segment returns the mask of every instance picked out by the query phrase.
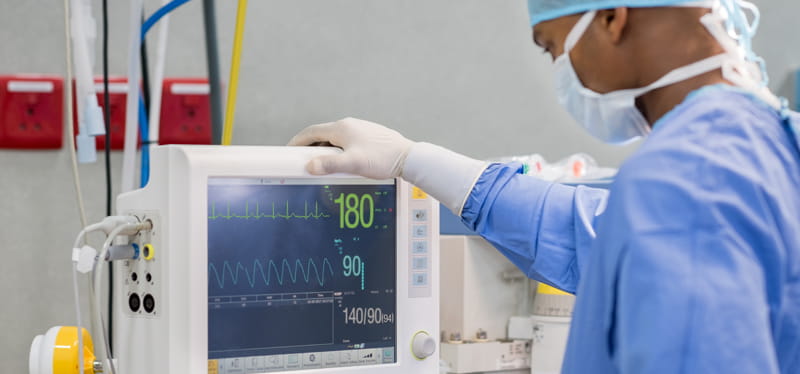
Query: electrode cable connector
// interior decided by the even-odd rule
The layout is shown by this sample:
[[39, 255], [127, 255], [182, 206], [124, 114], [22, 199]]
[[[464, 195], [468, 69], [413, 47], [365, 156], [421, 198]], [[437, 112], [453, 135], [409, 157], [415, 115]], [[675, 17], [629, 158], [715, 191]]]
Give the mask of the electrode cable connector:
[[[152, 230], [153, 224], [151, 220], [146, 220], [143, 222], [138, 218], [134, 216], [108, 216], [99, 222], [86, 227], [79, 233], [73, 246], [73, 248], [80, 248], [80, 244], [88, 233], [101, 231], [108, 235], [119, 228], [114, 237], [118, 235], [125, 235], [129, 236], [137, 234], [142, 231], [147, 231]], [[123, 229], [119, 229], [122, 225]]]
[[140, 255], [140, 251], [138, 245], [131, 243], [133, 244], [121, 245], [114, 245], [109, 248], [104, 259], [105, 261], [128, 260], [134, 260], [138, 259]]

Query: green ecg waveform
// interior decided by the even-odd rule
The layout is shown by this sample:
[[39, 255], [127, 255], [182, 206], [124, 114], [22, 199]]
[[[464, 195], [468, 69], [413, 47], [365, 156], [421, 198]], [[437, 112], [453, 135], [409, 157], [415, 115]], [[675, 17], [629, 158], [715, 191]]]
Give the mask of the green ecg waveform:
[[313, 259], [309, 258], [306, 262], [298, 259], [293, 263], [287, 259], [276, 261], [271, 260], [263, 262], [257, 259], [253, 261], [252, 267], [245, 266], [242, 262], [235, 262], [223, 261], [221, 272], [214, 263], [209, 262], [208, 267], [210, 281], [215, 279], [219, 289], [225, 289], [228, 277], [231, 286], [235, 286], [243, 282], [254, 289], [258, 280], [262, 280], [265, 286], [271, 286], [274, 279], [281, 286], [289, 283], [294, 284], [303, 281], [307, 284], [317, 284], [323, 287], [334, 275], [333, 265], [327, 258], [323, 258], [319, 269]]
[[209, 220], [224, 219], [230, 220], [231, 219], [298, 219], [317, 219], [315, 220], [330, 218], [330, 214], [320, 210], [318, 202], [314, 202], [313, 210], [309, 211], [309, 202], [304, 202], [304, 209], [302, 214], [296, 212], [290, 205], [287, 200], [285, 206], [276, 209], [276, 204], [272, 202], [270, 213], [265, 213], [260, 210], [259, 202], [254, 204], [254, 211], [251, 211], [251, 204], [245, 203], [242, 215], [241, 209], [238, 213], [231, 210], [230, 203], [226, 203], [225, 213], [218, 213], [216, 207], [216, 203], [211, 203], [211, 213], [208, 218]]

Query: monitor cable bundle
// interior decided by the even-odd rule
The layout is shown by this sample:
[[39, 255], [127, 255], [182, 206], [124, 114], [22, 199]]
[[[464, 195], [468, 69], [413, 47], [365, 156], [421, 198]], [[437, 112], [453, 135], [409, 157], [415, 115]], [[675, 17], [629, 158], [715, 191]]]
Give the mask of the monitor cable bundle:
[[[50, 329], [47, 334], [36, 337], [31, 347], [29, 366], [31, 374], [72, 373], [77, 365], [79, 374], [101, 372], [116, 374], [116, 369], [110, 351], [110, 344], [102, 315], [100, 289], [104, 262], [119, 260], [137, 260], [140, 256], [138, 249], [128, 240], [133, 236], [143, 232], [152, 230], [153, 225], [151, 220], [140, 221], [136, 216], [110, 216], [97, 223], [88, 226], [79, 232], [75, 240], [72, 251], [73, 293], [75, 298], [76, 318], [77, 325], [73, 327], [59, 326]], [[92, 351], [91, 336], [82, 327], [82, 314], [80, 306], [80, 295], [78, 283], [78, 273], [91, 273], [92, 279], [89, 289], [91, 302], [90, 315], [97, 329], [96, 333], [100, 347], [96, 361]], [[106, 237], [100, 252], [88, 245], [83, 244], [87, 235], [96, 232], [103, 232]], [[56, 367], [52, 364], [54, 355], [61, 355], [61, 367]], [[67, 353], [63, 350], [67, 347]]]

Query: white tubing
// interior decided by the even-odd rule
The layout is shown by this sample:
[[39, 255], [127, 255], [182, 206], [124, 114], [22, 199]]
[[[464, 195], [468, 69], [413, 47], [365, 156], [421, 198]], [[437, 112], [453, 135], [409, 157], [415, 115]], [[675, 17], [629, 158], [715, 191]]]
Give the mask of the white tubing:
[[79, 125], [79, 134], [85, 134], [88, 130], [85, 116], [87, 104], [88, 94], [94, 91], [94, 85], [92, 79], [92, 70], [89, 47], [86, 32], [85, 7], [84, 0], [72, 0], [70, 13], [72, 18], [72, 36], [74, 48], [74, 58], [78, 115]]
[[125, 224], [117, 227], [109, 233], [98, 256], [92, 276], [92, 285], [94, 302], [92, 306], [93, 310], [93, 318], [95, 322], [101, 328], [98, 328], [101, 350], [98, 349], [100, 361], [108, 365], [109, 373], [116, 374], [116, 369], [110, 354], [110, 343], [106, 332], [105, 325], [100, 307], [102, 303], [100, 291], [101, 290], [102, 270], [106, 261], [104, 259], [114, 239], [122, 232], [137, 227], [137, 224]]
[[69, 149], [70, 153], [71, 166], [77, 201], [81, 225], [82, 228], [88, 224], [85, 211], [77, 162], [77, 156], [75, 148], [73, 109], [73, 99], [71, 86], [73, 77], [72, 70], [71, 26], [69, 4], [69, 0], [64, 0], [65, 21], [66, 75], [65, 89], [66, 103], [66, 122]]
[[84, 353], [83, 355], [84, 348], [82, 335], [82, 320], [80, 304], [78, 281], [77, 268], [77, 264], [73, 263], [72, 271], [73, 275], [73, 289], [75, 301], [76, 315], [76, 323], [78, 338], [78, 358], [79, 374], [84, 374]]
[[[78, 117], [78, 143], [77, 158], [79, 163], [91, 163], [96, 161], [96, 153], [93, 136], [104, 134], [104, 127], [102, 123], [102, 113], [97, 101], [92, 75], [93, 67], [93, 47], [96, 36], [95, 24], [91, 14], [90, 3], [86, 0], [72, 0], [70, 4], [72, 21], [71, 26], [72, 40], [74, 48], [73, 56], [75, 68], [77, 113]], [[72, 82], [68, 82], [67, 86], [70, 87]]]
[[[162, 91], [164, 75], [168, 36], [169, 15], [165, 15], [158, 23], [158, 39], [156, 61], [155, 69], [151, 86], [149, 122], [149, 140], [153, 146], [158, 144], [159, 138]], [[168, 4], [171, 0], [162, 0], [162, 5]]]
[[72, 248], [80, 248], [81, 244], [85, 242], [85, 236], [89, 233], [104, 229], [104, 222], [99, 222], [85, 227], [77, 236]]
[[[77, 269], [77, 262], [73, 262], [72, 270], [73, 272], [73, 288], [75, 303], [77, 327], [78, 331], [78, 343], [79, 365], [79, 374], [84, 374], [83, 355], [82, 321], [82, 317], [80, 304]], [[96, 223], [89, 226], [86, 226], [77, 236], [73, 246], [73, 251], [77, 250], [81, 244], [85, 241], [85, 237], [87, 233], [95, 231], [103, 227], [101, 223]]]
[[143, 0], [131, 0], [130, 3], [129, 51], [128, 56], [129, 60], [128, 69], [128, 89], [126, 107], [125, 137], [123, 155], [123, 162], [121, 174], [122, 183], [120, 188], [122, 193], [134, 190], [136, 186], [134, 182], [137, 150], [139, 85], [138, 85], [140, 74], [141, 16], [143, 5]]

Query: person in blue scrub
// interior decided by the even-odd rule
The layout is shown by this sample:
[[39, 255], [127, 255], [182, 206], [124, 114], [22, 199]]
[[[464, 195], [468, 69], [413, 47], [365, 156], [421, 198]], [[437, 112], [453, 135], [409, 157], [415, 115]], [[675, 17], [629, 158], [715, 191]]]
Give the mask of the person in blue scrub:
[[313, 159], [307, 167], [311, 174], [345, 172], [380, 179], [400, 176], [436, 197], [532, 278], [576, 294], [577, 298], [563, 367], [563, 373], [787, 373], [800, 374], [800, 151], [797, 134], [800, 117], [767, 89], [763, 61], [752, 52], [751, 43], [757, 21], [757, 8], [741, 0], [686, 2], [675, 0], [529, 0], [534, 41], [554, 58], [559, 101], [589, 133], [612, 144], [646, 136], [640, 148], [622, 165], [609, 191], [560, 185], [523, 175], [521, 164], [488, 164], [431, 144], [412, 141], [381, 125], [351, 118], [309, 127], [293, 138], [289, 145], [328, 143], [344, 149], [341, 154]]

